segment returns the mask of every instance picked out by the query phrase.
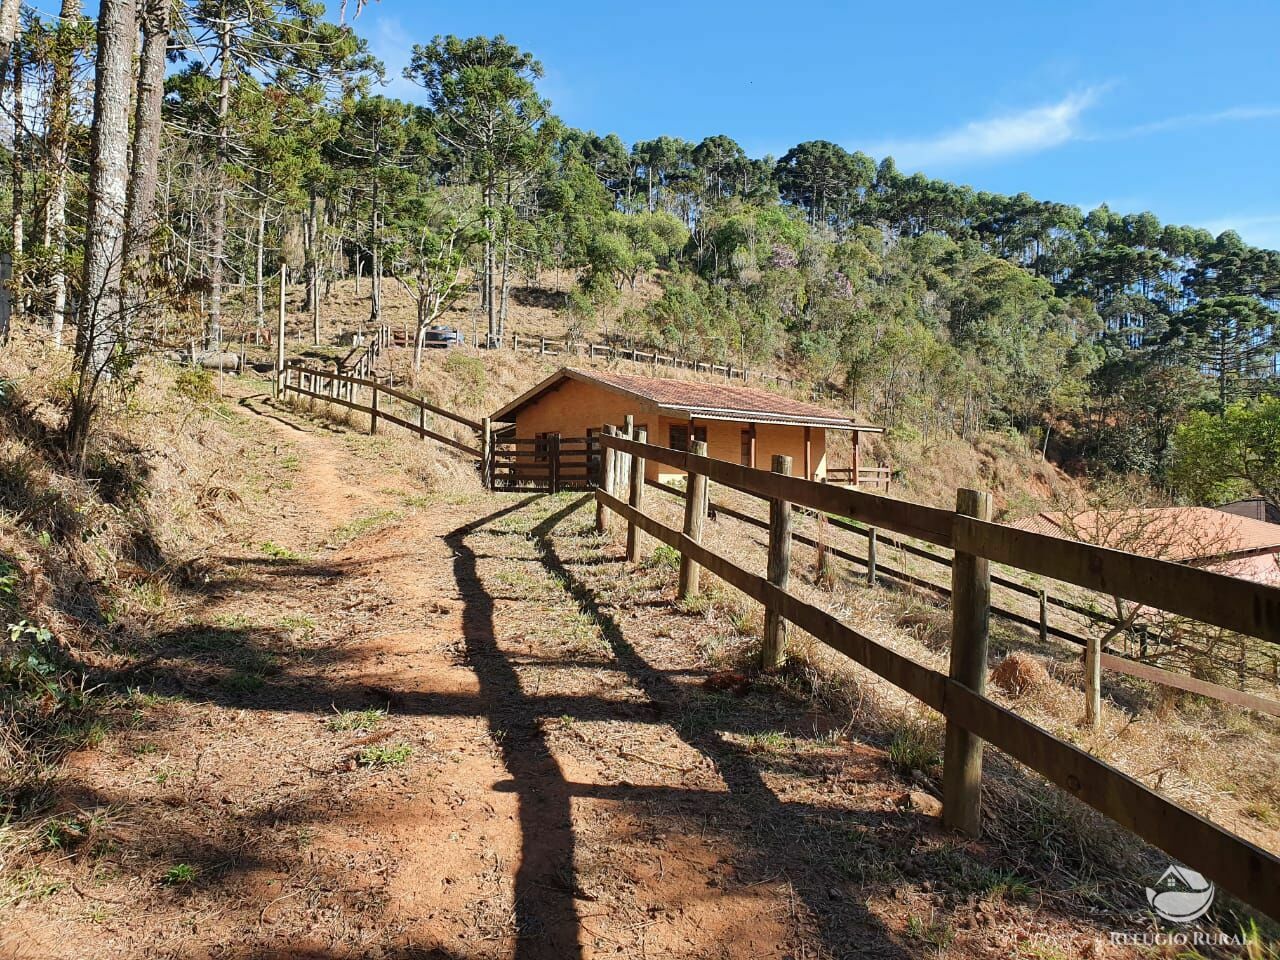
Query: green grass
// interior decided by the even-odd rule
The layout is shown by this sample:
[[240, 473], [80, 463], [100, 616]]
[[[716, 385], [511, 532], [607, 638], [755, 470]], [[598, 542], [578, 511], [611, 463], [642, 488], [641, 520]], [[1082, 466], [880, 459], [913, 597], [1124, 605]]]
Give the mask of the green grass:
[[165, 870], [161, 877], [161, 884], [168, 886], [179, 886], [191, 883], [197, 876], [197, 869], [190, 864], [180, 863], [172, 866]]
[[679, 570], [681, 555], [677, 550], [666, 544], [658, 544], [653, 550], [648, 557], [644, 558], [640, 565], [644, 569]]
[[380, 745], [368, 747], [357, 756], [357, 763], [362, 766], [377, 768], [404, 765], [414, 753], [411, 745], [402, 743], [395, 745]]
[[299, 634], [308, 639], [314, 635], [316, 628], [316, 621], [310, 616], [306, 615], [284, 616], [279, 623], [285, 629]]
[[259, 545], [259, 550], [264, 554], [274, 559], [289, 561], [293, 562], [303, 560], [302, 556], [294, 551], [270, 541], [265, 541]]
[[226, 690], [239, 693], [252, 693], [261, 690], [265, 683], [263, 676], [257, 673], [237, 671], [221, 679], [219, 686]]
[[351, 521], [335, 529], [329, 539], [337, 545], [344, 545], [372, 531], [388, 526], [401, 518], [402, 514], [399, 510], [385, 509], [366, 514]]
[[67, 886], [65, 881], [56, 880], [45, 875], [39, 868], [31, 867], [0, 877], [0, 908], [11, 906], [27, 901], [39, 901], [54, 895]]
[[342, 711], [327, 720], [327, 724], [330, 730], [337, 732], [345, 732], [352, 731], [367, 732], [375, 729], [386, 719], [387, 711], [380, 709]]
[[985, 877], [981, 886], [981, 893], [984, 897], [995, 900], [1023, 900], [1030, 899], [1033, 892], [1032, 887], [1015, 872], [1007, 870], [993, 870]]
[[888, 748], [888, 757], [891, 764], [900, 774], [907, 775], [916, 770], [927, 773], [941, 761], [940, 746], [935, 729], [922, 723], [912, 722], [899, 727], [895, 732]]
[[954, 930], [947, 924], [931, 917], [927, 920], [914, 916], [908, 918], [905, 932], [907, 937], [936, 950], [943, 950], [953, 942], [955, 935]]
[[743, 745], [748, 753], [773, 754], [782, 754], [792, 752], [795, 746], [790, 738], [784, 733], [777, 731], [768, 731], [766, 732], [746, 735], [743, 739]]

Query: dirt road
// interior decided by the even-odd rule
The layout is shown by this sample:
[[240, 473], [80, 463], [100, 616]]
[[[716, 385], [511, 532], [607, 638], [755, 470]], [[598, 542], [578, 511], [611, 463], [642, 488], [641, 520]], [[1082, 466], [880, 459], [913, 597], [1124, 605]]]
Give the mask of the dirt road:
[[720, 691], [705, 684], [733, 643], [719, 607], [680, 612], [668, 606], [673, 572], [660, 561], [630, 570], [613, 539], [596, 536], [585, 498], [424, 492], [413, 473], [364, 450], [343, 433], [252, 396], [238, 408], [264, 459], [295, 465], [273, 476], [219, 556], [208, 557], [208, 582], [190, 595], [184, 618], [151, 644], [130, 722], [70, 763], [60, 806], [87, 823], [89, 838], [48, 873], [59, 886], [15, 912], [0, 941], [4, 957], [496, 958], [913, 956], [949, 945], [967, 955], [1009, 956], [1014, 930], [1062, 930], [1061, 924], [997, 899], [973, 914], [986, 880], [944, 892], [908, 879], [961, 852], [924, 811], [894, 802], [903, 792], [882, 751], [832, 733], [830, 723], [784, 688]]

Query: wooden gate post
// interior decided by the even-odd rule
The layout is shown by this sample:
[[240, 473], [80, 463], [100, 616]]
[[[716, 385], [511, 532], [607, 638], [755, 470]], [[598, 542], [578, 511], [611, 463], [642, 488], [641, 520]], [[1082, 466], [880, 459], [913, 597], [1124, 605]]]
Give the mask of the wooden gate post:
[[[689, 471], [687, 479], [683, 532], [695, 542], [700, 544], [708, 506], [708, 480], [706, 476]], [[678, 599], [683, 600], [699, 594], [700, 566], [682, 552], [680, 563]], [[691, 454], [706, 457], [708, 445], [703, 441], [692, 441], [689, 450]]]
[[1047, 592], [1045, 589], [1041, 589], [1038, 596], [1039, 604], [1039, 636], [1042, 643], [1047, 642], [1048, 638], [1048, 603]]
[[[988, 559], [956, 550], [952, 570], [952, 613], [953, 617], [950, 668], [950, 678], [980, 695], [985, 694], [990, 612], [990, 575]], [[943, 776], [943, 822], [948, 827], [976, 838], [981, 832], [981, 788], [983, 741], [954, 721], [947, 719]], [[957, 493], [956, 513], [986, 521], [990, 519], [992, 507], [990, 494], [969, 489], [959, 489]]]
[[[613, 448], [602, 445], [600, 483], [605, 493], [611, 495], [615, 494], [614, 473], [614, 466], [615, 452]], [[608, 533], [608, 523], [609, 509], [602, 503], [597, 500], [596, 511], [596, 529], [601, 534]], [[606, 437], [616, 436], [616, 427], [607, 424], [602, 427], [602, 434]]]
[[[630, 454], [619, 451], [615, 457], [615, 491], [620, 492], [629, 479], [631, 458]], [[634, 439], [634, 415], [628, 413], [624, 418], [621, 436], [629, 439]]]
[[867, 579], [868, 585], [872, 587], [876, 586], [877, 578], [878, 530], [874, 527], [870, 527], [868, 535], [868, 546]]
[[[632, 508], [638, 511], [642, 509], [645, 485], [644, 480], [646, 462], [644, 457], [632, 454], [630, 468], [629, 503]], [[640, 560], [641, 531], [634, 522], [628, 520], [626, 556], [629, 562], [636, 563]], [[647, 443], [647, 431], [643, 428], [633, 430], [633, 438], [640, 443]]]
[[481, 421], [481, 465], [482, 485], [487, 489], [492, 489], [492, 469], [493, 461], [492, 438], [492, 427], [491, 418], [483, 417]]
[[[790, 502], [773, 498], [770, 502], [769, 534], [767, 576], [769, 582], [784, 590], [788, 587], [790, 568], [792, 539], [791, 532], [792, 511]], [[787, 625], [778, 609], [766, 604], [764, 630], [761, 652], [761, 669], [768, 670], [778, 668], [785, 658]], [[772, 472], [790, 476], [792, 469], [792, 457], [776, 454], [772, 458]]]
[[561, 435], [557, 433], [550, 433], [547, 438], [547, 453], [549, 469], [549, 493], [554, 494], [559, 492], [560, 459]]
[[379, 414], [378, 389], [375, 381], [371, 389], [371, 411], [370, 434], [375, 436], [377, 432]]

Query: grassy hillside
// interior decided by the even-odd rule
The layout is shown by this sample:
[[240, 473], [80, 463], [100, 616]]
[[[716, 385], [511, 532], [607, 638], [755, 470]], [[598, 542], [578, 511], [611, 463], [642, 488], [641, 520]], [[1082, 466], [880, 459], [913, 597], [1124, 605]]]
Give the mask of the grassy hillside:
[[[944, 431], [927, 435], [911, 428], [901, 428], [864, 440], [870, 461], [890, 463], [896, 473], [890, 495], [934, 505], [953, 506], [956, 487], [969, 486], [992, 491], [999, 514], [1020, 516], [1080, 488], [1077, 481], [1046, 460], [1017, 431], [983, 433], [971, 442]], [[504, 350], [478, 351], [469, 346], [461, 350], [425, 351], [422, 370], [414, 372], [409, 349], [392, 349], [380, 367], [435, 402], [473, 418], [485, 416], [564, 365], [645, 374], [652, 372], [648, 365], [578, 356], [562, 357]], [[339, 283], [322, 308], [322, 348], [309, 347], [311, 317], [300, 313], [301, 302], [294, 302], [287, 322], [292, 335], [288, 355], [324, 359], [343, 357], [350, 349], [333, 346], [341, 336], [367, 324], [368, 282], [357, 297], [353, 282]], [[574, 283], [570, 272], [546, 272], [537, 287], [524, 288], [513, 300], [508, 330], [560, 339], [574, 326], [562, 302]], [[412, 304], [402, 290], [386, 286], [384, 316], [395, 328], [412, 329]], [[447, 321], [469, 336], [480, 320], [474, 294], [469, 294], [450, 312]], [[830, 463], [843, 464], [849, 461], [847, 438], [835, 434], [829, 439]], [[642, 303], [661, 292], [655, 284], [641, 284], [628, 294], [632, 305]], [[720, 378], [683, 370], [660, 369], [659, 376], [714, 382]], [[602, 321], [577, 330], [577, 336], [601, 338], [609, 326]], [[831, 400], [828, 405], [864, 420], [872, 416], [867, 409], [851, 409]], [[768, 370], [790, 377], [802, 376], [802, 371], [779, 364]], [[808, 400], [804, 391], [779, 390]]]

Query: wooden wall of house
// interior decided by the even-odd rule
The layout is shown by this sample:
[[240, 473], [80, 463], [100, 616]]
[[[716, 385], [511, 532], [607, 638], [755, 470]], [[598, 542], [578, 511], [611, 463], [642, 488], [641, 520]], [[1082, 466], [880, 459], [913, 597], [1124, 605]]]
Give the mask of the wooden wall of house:
[[[563, 437], [582, 437], [608, 423], [621, 425], [628, 414], [635, 416], [636, 426], [648, 428], [650, 442], [669, 446], [672, 425], [688, 427], [688, 419], [660, 416], [655, 405], [624, 396], [594, 384], [570, 379], [516, 413], [516, 438], [531, 439], [542, 433], [559, 433]], [[756, 425], [756, 467], [769, 470], [773, 454], [784, 454], [793, 457], [793, 475], [801, 476], [804, 468], [804, 427], [763, 423]], [[706, 428], [709, 456], [737, 463], [742, 463], [742, 432], [750, 426], [739, 422], [695, 420], [697, 426]], [[825, 429], [815, 427], [810, 430], [811, 477], [818, 480], [825, 476], [826, 464]], [[657, 480], [668, 480], [683, 476], [683, 472], [651, 461], [647, 465], [647, 477]]]

